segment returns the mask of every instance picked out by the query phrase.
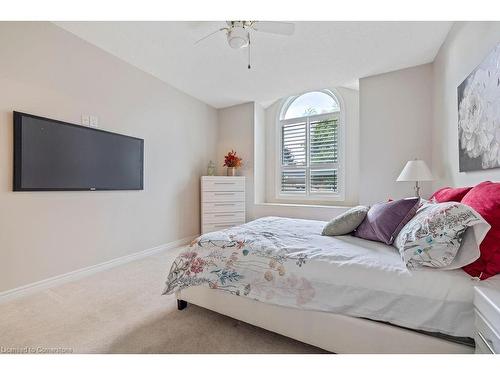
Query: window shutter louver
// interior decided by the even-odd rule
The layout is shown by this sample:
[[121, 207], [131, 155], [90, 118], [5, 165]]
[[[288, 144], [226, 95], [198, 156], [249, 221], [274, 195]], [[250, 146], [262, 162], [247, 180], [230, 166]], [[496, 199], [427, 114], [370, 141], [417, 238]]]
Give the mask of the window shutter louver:
[[298, 169], [292, 169], [290, 170], [286, 170], [282, 171], [281, 188], [282, 192], [288, 193], [299, 192], [305, 192], [306, 188], [306, 172], [303, 168], [302, 170]]
[[333, 169], [315, 169], [310, 171], [310, 188], [311, 192], [318, 193], [334, 193], [338, 191], [337, 184], [337, 170]]
[[306, 164], [306, 123], [296, 123], [284, 125], [282, 127], [282, 166], [296, 166], [300, 165], [302, 166]]
[[311, 165], [318, 164], [337, 163], [338, 153], [337, 155], [338, 145], [338, 119], [332, 119], [328, 120], [310, 122], [310, 161]]

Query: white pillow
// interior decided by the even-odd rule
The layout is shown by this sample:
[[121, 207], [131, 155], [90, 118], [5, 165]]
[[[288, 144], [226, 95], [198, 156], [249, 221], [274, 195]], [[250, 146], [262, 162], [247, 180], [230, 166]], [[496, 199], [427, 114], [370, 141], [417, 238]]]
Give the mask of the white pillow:
[[480, 255], [479, 246], [490, 228], [489, 224], [472, 208], [463, 204], [455, 202], [436, 203], [426, 202], [418, 211], [416, 215], [405, 225], [396, 238], [394, 245], [398, 249], [403, 260], [409, 268], [430, 267], [444, 269], [458, 269], [478, 259]]

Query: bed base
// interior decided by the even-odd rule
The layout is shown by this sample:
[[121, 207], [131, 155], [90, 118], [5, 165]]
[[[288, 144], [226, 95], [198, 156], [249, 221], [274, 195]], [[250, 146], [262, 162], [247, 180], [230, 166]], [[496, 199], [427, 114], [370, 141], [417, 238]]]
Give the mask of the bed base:
[[474, 347], [450, 341], [411, 330], [375, 321], [325, 312], [298, 309], [269, 304], [200, 286], [185, 289], [177, 293], [178, 309], [182, 310], [190, 303], [291, 338], [326, 350], [335, 353], [384, 354], [426, 354], [439, 353], [454, 354], [473, 353]]

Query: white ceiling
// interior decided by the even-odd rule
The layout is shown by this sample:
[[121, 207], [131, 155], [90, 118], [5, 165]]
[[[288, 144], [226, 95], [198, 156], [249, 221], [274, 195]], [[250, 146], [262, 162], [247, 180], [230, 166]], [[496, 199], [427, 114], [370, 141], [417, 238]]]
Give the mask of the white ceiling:
[[453, 22], [295, 22], [295, 34], [289, 37], [254, 32], [252, 36], [252, 70], [247, 69], [247, 50], [233, 50], [228, 46], [223, 33], [219, 33], [199, 44], [193, 45], [196, 40], [225, 25], [224, 21], [205, 21], [201, 22], [56, 22], [57, 25], [179, 89], [217, 108], [253, 101], [266, 105], [282, 97], [307, 90], [339, 86], [356, 88], [359, 78], [426, 63], [433, 61]]

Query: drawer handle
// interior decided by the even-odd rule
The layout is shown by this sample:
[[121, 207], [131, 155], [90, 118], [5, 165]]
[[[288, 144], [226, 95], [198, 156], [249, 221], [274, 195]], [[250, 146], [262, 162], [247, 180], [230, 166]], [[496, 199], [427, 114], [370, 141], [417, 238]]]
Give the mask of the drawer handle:
[[234, 182], [216, 182], [213, 184], [218, 185], [233, 185], [236, 183]]
[[491, 341], [486, 339], [481, 332], [477, 331], [477, 333], [487, 347], [490, 352], [494, 354], [495, 352], [492, 347], [492, 343]]
[[215, 227], [219, 227], [220, 228], [221, 227], [226, 228], [224, 227], [228, 227], [231, 225], [221, 224], [217, 224], [213, 226]]
[[234, 203], [219, 203], [214, 204], [214, 206], [233, 206], [236, 204]]
[[213, 216], [218, 217], [224, 217], [231, 216], [235, 216], [235, 214], [216, 214]]
[[234, 193], [230, 192], [228, 193], [215, 193], [215, 195], [234, 195]]

